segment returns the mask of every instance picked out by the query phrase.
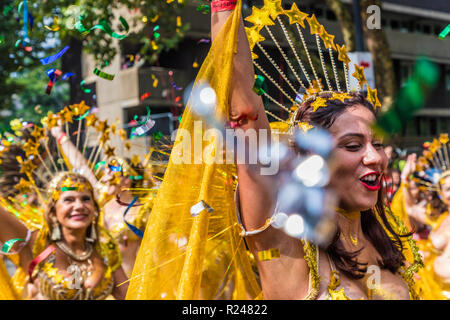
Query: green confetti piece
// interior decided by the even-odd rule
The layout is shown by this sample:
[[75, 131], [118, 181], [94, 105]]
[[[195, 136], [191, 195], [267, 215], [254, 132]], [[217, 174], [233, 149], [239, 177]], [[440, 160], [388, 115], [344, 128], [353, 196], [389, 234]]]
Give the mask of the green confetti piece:
[[80, 82], [80, 86], [83, 92], [87, 93], [91, 93], [91, 89], [86, 88], [85, 86], [84, 88], [85, 83], [85, 80], [83, 80]]
[[450, 24], [439, 34], [439, 38], [443, 40], [450, 32]]
[[95, 68], [93, 72], [96, 75], [107, 80], [112, 81], [114, 79], [115, 75], [106, 73], [101, 70], [97, 68]]

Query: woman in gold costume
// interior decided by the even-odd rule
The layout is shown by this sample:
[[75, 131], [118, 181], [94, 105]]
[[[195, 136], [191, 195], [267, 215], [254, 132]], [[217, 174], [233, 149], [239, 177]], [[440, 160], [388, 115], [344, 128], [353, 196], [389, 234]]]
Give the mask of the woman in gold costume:
[[12, 252], [19, 255], [21, 268], [29, 271], [30, 280], [27, 299], [104, 299], [112, 295], [117, 299], [124, 299], [128, 285], [116, 286], [127, 279], [121, 265], [121, 258], [115, 241], [98, 223], [100, 209], [94, 197], [93, 189], [87, 179], [76, 173], [60, 172], [50, 183], [47, 195], [48, 199], [45, 211], [45, 222], [40, 230], [32, 232], [19, 220], [4, 209], [0, 207], [0, 218], [1, 222], [0, 239], [5, 243], [12, 239], [22, 239], [12, 245]]
[[[296, 75], [281, 73], [274, 75], [260, 71], [271, 87], [265, 89], [255, 77], [252, 61], [259, 70], [279, 60], [274, 58], [264, 64], [258, 60], [268, 54], [260, 42], [282, 34], [296, 34], [283, 29], [286, 23], [305, 29], [306, 17], [319, 42], [318, 30], [329, 46], [332, 39], [314, 17], [299, 11], [295, 2], [289, 11], [282, 8], [281, 1], [266, 0], [262, 8], [253, 8], [252, 14], [245, 19], [254, 25], [244, 29], [240, 1], [217, 1], [211, 2], [212, 46], [199, 72], [179, 127], [167, 169], [153, 208], [130, 281], [127, 299], [302, 299], [330, 298], [335, 299], [386, 298], [403, 299], [418, 298], [413, 289], [413, 275], [420, 263], [420, 256], [413, 254], [414, 247], [411, 237], [403, 237], [408, 231], [385, 209], [379, 183], [386, 161], [381, 142], [372, 132], [371, 125], [375, 119], [375, 109], [379, 104], [374, 90], [366, 97], [359, 93], [350, 93], [348, 89], [325, 92], [318, 76], [305, 87], [303, 102], [296, 103], [298, 90], [290, 82]], [[211, 139], [198, 149], [188, 142], [200, 132], [225, 122], [232, 128], [240, 127], [251, 137], [255, 130], [274, 128], [270, 134], [291, 137], [294, 129], [321, 125], [326, 126], [338, 142], [335, 150], [338, 169], [332, 178], [331, 186], [341, 198], [340, 208], [335, 225], [340, 228], [329, 247], [320, 247], [311, 241], [294, 238], [271, 226], [274, 220], [272, 192], [245, 165], [211, 161], [198, 161], [201, 155], [223, 155], [223, 146], [218, 143], [219, 139]], [[215, 109], [209, 114], [215, 121], [203, 121], [196, 108], [198, 92], [206, 82], [215, 93]], [[259, 93], [290, 116], [285, 121], [271, 109], [265, 110]], [[341, 47], [339, 55], [347, 72], [345, 47]], [[282, 91], [276, 100], [267, 92], [274, 88]], [[278, 121], [269, 123], [266, 113]], [[365, 84], [359, 70], [360, 88]], [[283, 96], [288, 105], [282, 105], [279, 96]], [[237, 214], [236, 206], [240, 207], [241, 220]], [[262, 37], [261, 30], [270, 34]], [[336, 48], [332, 42], [331, 53]]]
[[[62, 151], [67, 155], [71, 155], [71, 164], [76, 170], [80, 170], [89, 177], [89, 181], [96, 187], [96, 191], [101, 199], [100, 204], [103, 208], [104, 216], [104, 225], [108, 230], [117, 240], [122, 256], [122, 266], [128, 277], [131, 274], [139, 247], [141, 241], [140, 237], [127, 227], [125, 220], [139, 229], [144, 228], [151, 209], [153, 194], [152, 188], [153, 182], [150, 172], [142, 164], [139, 157], [135, 156], [132, 160], [113, 156], [109, 157], [107, 162], [105, 162], [103, 171], [97, 170], [94, 171], [87, 163], [87, 161], [72, 142], [68, 139], [63, 139], [60, 144]], [[63, 126], [52, 127], [52, 135], [57, 140], [64, 136]], [[132, 190], [138, 190], [139, 196], [137, 201], [129, 209], [128, 206], [133, 200], [134, 196]], [[127, 212], [124, 218], [125, 210]]]
[[[377, 101], [357, 93], [335, 89], [323, 90], [321, 86], [318, 90], [311, 89], [291, 115], [289, 127], [304, 125], [326, 128], [335, 140], [334, 159], [334, 169], [329, 186], [339, 197], [335, 223], [337, 230], [331, 244], [320, 248], [309, 242], [288, 236], [282, 230], [269, 227], [267, 222], [273, 220], [275, 201], [267, 196], [269, 192], [245, 165], [237, 165], [239, 202], [242, 223], [247, 235], [245, 239], [254, 258], [260, 253], [275, 249], [279, 250], [279, 257], [268, 260], [256, 259], [264, 298], [269, 299], [403, 299], [418, 298], [413, 288], [412, 270], [403, 252], [406, 246], [406, 229], [396, 223], [394, 218], [385, 206], [380, 180], [387, 164], [381, 139], [370, 129], [375, 120]], [[261, 99], [253, 89], [254, 76], [251, 53], [241, 19], [238, 34], [237, 52], [234, 58], [233, 81], [231, 92], [230, 117], [233, 127], [237, 126], [245, 131], [265, 129], [270, 131], [270, 125]], [[266, 1], [262, 9], [253, 8], [253, 15], [245, 20], [255, 23], [254, 30], [248, 30], [247, 35], [273, 23], [282, 14], [287, 14], [291, 20], [300, 19], [305, 14], [300, 12], [294, 4], [289, 12], [283, 9], [280, 1]], [[212, 14], [212, 37], [213, 40], [232, 11], [226, 9]], [[330, 40], [323, 28], [314, 17], [307, 18], [311, 28], [320, 31], [320, 36], [325, 42]], [[379, 281], [373, 286], [369, 269], [378, 273]], [[255, 38], [250, 38], [250, 44], [254, 44]], [[360, 89], [365, 82], [360, 81]], [[263, 22], [257, 27], [259, 20]]]
[[[412, 169], [405, 178], [409, 181], [413, 181], [422, 192], [432, 193], [437, 192], [445, 208], [440, 210], [439, 205], [434, 205], [430, 202], [421, 210], [411, 210], [413, 217], [429, 227], [430, 230], [426, 237], [421, 237], [417, 243], [424, 260], [425, 266], [418, 274], [417, 287], [423, 299], [430, 300], [446, 300], [450, 299], [450, 221], [449, 213], [450, 205], [450, 180], [448, 142], [448, 134], [441, 134], [439, 139], [434, 139], [429, 150], [425, 150], [422, 156], [416, 160], [415, 154], [409, 159]], [[405, 202], [408, 202], [407, 194], [405, 194]]]

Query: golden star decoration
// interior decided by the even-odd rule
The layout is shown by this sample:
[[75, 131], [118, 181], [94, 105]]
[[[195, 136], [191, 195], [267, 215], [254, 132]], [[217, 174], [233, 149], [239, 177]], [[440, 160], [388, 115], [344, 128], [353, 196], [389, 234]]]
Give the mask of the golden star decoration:
[[428, 159], [432, 160], [433, 156], [432, 152], [431, 152], [427, 150], [426, 149], [423, 153], [424, 156]]
[[318, 34], [320, 34], [322, 26], [318, 21], [314, 14], [309, 18], [306, 18], [310, 27], [310, 29], [311, 35]]
[[124, 147], [128, 150], [132, 149], [131, 148], [131, 144], [128, 142], [127, 141], [124, 145]]
[[447, 133], [445, 134], [441, 134], [439, 138], [440, 143], [442, 144], [446, 144], [449, 140], [448, 134]]
[[344, 44], [343, 46], [342, 44], [341, 48], [338, 44], [337, 46], [338, 54], [338, 60], [344, 62], [346, 65], [347, 70], [349, 68], [349, 64], [351, 61], [348, 55], [347, 50]]
[[84, 115], [90, 108], [90, 107], [86, 105], [84, 101], [80, 102], [82, 103], [71, 105], [70, 108], [75, 115], [78, 116]]
[[20, 173], [28, 174], [26, 173], [31, 174], [36, 168], [37, 167], [33, 164], [32, 160], [28, 160], [26, 161], [21, 163], [21, 166]]
[[247, 35], [248, 43], [249, 41], [250, 50], [253, 51], [253, 49], [256, 44], [257, 43], [265, 40], [265, 38], [259, 33], [260, 29], [258, 26], [254, 26], [247, 28], [246, 26], [245, 30]]
[[20, 194], [26, 194], [30, 191], [32, 186], [31, 182], [26, 180], [22, 178], [21, 178], [18, 184], [17, 184], [13, 187], [18, 190]]
[[351, 75], [356, 79], [357, 79], [362, 90], [364, 83], [368, 83], [367, 82], [364, 72], [364, 68], [363, 66], [359, 66], [355, 64], [354, 63], [355, 68], [355, 72]]
[[369, 85], [367, 85], [367, 100], [369, 101], [374, 105], [375, 109], [376, 110], [379, 106], [381, 109], [381, 104], [378, 98], [377, 93], [377, 89], [371, 89]]
[[331, 48], [335, 50], [336, 50], [336, 45], [335, 47], [334, 40], [335, 36], [327, 33], [324, 26], [322, 25], [319, 35], [323, 41], [326, 48], [327, 49]]
[[132, 159], [131, 157], [131, 162], [133, 165], [133, 166], [137, 167], [141, 161], [139, 156], [137, 155], [133, 155]]
[[68, 108], [66, 107], [60, 111], [59, 114], [61, 118], [64, 122], [68, 122], [73, 123], [73, 112]]
[[45, 134], [45, 130], [43, 128], [39, 127], [36, 125], [34, 125], [34, 128], [31, 134], [31, 136], [35, 138], [36, 141], [40, 140], [44, 135]]
[[49, 111], [46, 117], [40, 121], [49, 129], [58, 126], [58, 120], [60, 119], [58, 115], [53, 114], [53, 112]]
[[112, 123], [110, 127], [111, 133], [115, 135], [117, 130], [117, 125], [116, 123]]
[[[305, 91], [307, 91], [307, 95], [313, 95], [320, 92], [321, 90], [322, 85], [321, 80], [323, 79], [319, 78], [319, 82], [318, 82], [315, 80], [313, 80], [312, 85], [312, 87], [310, 87]], [[305, 96], [304, 99], [305, 100], [306, 100]]]
[[123, 129], [119, 129], [118, 132], [119, 135], [122, 140], [126, 140], [127, 138], [126, 131]]
[[114, 150], [115, 152], [115, 148], [110, 146], [107, 146], [105, 152], [105, 156], [106, 154], [107, 158], [113, 157], [115, 155]]
[[252, 7], [252, 14], [249, 16], [245, 18], [245, 20], [252, 23], [256, 26], [261, 26], [259, 27], [274, 25], [274, 22], [270, 19], [270, 15], [268, 11], [264, 8], [260, 9], [256, 7]]
[[109, 132], [104, 132], [106, 133], [103, 133], [99, 140], [100, 142], [100, 143], [104, 144], [105, 143], [109, 140]]
[[326, 105], [327, 100], [325, 98], [319, 97], [310, 105], [313, 107], [313, 112], [316, 112], [318, 108], [323, 107], [327, 107], [327, 103]]
[[38, 146], [37, 144], [30, 140], [28, 140], [23, 146], [23, 150], [24, 150], [27, 157], [30, 155], [34, 155], [38, 154]]
[[264, 0], [264, 7], [269, 13], [272, 19], [275, 20], [279, 15], [284, 13], [284, 10], [281, 3], [281, 0]]
[[345, 101], [345, 99], [350, 99], [352, 98], [349, 94], [345, 93], [333, 93], [332, 98], [331, 96], [330, 100], [339, 100], [344, 103]]
[[301, 25], [304, 29], [305, 27], [304, 21], [308, 16], [309, 15], [299, 10], [295, 2], [292, 5], [290, 10], [288, 10], [284, 11], [285, 15], [289, 17], [290, 24], [299, 23], [297, 24]]
[[97, 126], [97, 130], [101, 132], [106, 132], [109, 127], [108, 122], [107, 124], [107, 120], [103, 120], [105, 121], [98, 121]]
[[440, 142], [436, 139], [433, 139], [433, 141], [430, 146], [429, 149], [432, 153], [434, 153], [438, 150], [440, 146]]
[[307, 122], [299, 122], [297, 126], [305, 132], [309, 131], [311, 129], [315, 127]]
[[94, 126], [98, 120], [98, 119], [95, 114], [89, 114], [89, 115], [85, 117], [86, 123], [86, 125], [87, 127]]

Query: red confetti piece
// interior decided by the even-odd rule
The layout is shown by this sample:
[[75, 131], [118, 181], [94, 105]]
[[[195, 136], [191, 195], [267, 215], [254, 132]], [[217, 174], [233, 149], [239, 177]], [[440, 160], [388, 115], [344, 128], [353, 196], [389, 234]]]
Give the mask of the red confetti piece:
[[150, 97], [151, 94], [149, 92], [145, 92], [147, 93], [142, 94], [140, 98], [141, 101], [146, 99], [146, 98]]

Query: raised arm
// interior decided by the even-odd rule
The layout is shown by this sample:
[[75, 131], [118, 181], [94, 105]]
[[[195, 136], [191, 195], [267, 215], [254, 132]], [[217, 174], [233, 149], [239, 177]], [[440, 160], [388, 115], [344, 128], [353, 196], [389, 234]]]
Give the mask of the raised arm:
[[32, 259], [33, 259], [32, 255], [31, 244], [30, 238], [26, 239], [29, 233], [27, 228], [23, 223], [10, 213], [0, 206], [0, 240], [3, 244], [9, 240], [15, 239], [19, 238], [24, 240], [28, 240], [25, 244], [21, 241], [16, 242], [11, 249], [11, 252], [19, 252], [20, 258], [20, 265], [25, 271]]
[[98, 183], [97, 179], [93, 171], [90, 169], [88, 161], [85, 159], [83, 155], [71, 141], [66, 135], [64, 131], [59, 126], [51, 128], [51, 132], [54, 138], [56, 139], [58, 144], [62, 151], [68, 159], [70, 163], [74, 168], [85, 176], [94, 187]]
[[[300, 241], [288, 236], [279, 230], [271, 227], [256, 235], [246, 237], [246, 242], [254, 256], [258, 258], [258, 252], [274, 248], [279, 249], [281, 254], [280, 258], [267, 261], [260, 261], [256, 259], [260, 275], [264, 298], [269, 299], [301, 299], [307, 295], [308, 285], [308, 268], [304, 258], [304, 254]], [[237, 52], [233, 59], [234, 63], [232, 76], [230, 118], [233, 126], [245, 131], [254, 130], [259, 138], [259, 129], [271, 130], [269, 124], [261, 97], [256, 94], [253, 90], [255, 80], [252, 60], [249, 46], [245, 31], [242, 17], [241, 17], [238, 34]], [[237, 204], [240, 208], [241, 216], [243, 225], [246, 230], [253, 230], [261, 228], [273, 213], [274, 201], [269, 195], [270, 191], [263, 186], [258, 176], [258, 170], [253, 170], [249, 165], [237, 164], [238, 184], [238, 199]], [[212, 39], [214, 40], [227, 18], [231, 15], [233, 11], [212, 12], [211, 21]], [[219, 0], [214, 2], [224, 2]]]

